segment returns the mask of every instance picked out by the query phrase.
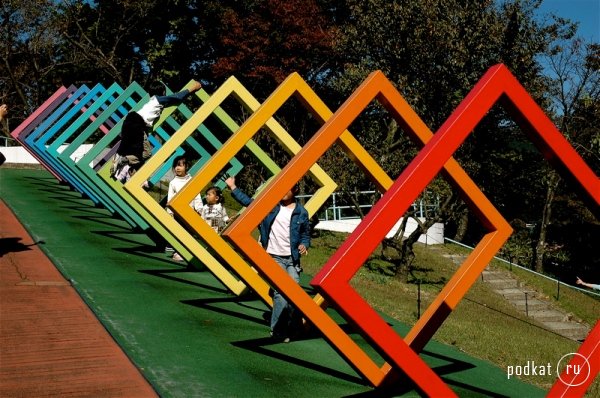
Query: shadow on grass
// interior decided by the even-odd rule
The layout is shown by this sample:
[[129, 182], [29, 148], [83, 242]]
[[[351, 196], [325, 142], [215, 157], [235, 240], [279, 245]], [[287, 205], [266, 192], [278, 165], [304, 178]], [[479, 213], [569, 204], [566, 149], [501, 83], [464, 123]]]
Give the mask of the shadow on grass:
[[26, 182], [28, 182], [29, 186], [36, 187], [40, 187], [39, 190], [45, 191], [56, 194], [80, 194], [79, 191], [75, 190], [70, 184], [57, 182], [56, 180], [52, 178], [46, 179], [34, 177], [25, 177], [25, 180], [30, 180]]
[[[235, 296], [231, 297], [187, 300], [181, 301], [182, 303], [205, 309], [225, 315], [247, 320], [259, 324], [268, 326], [270, 324], [271, 310], [255, 304], [249, 304], [261, 302], [257, 295], [251, 294], [241, 297]], [[317, 328], [309, 324], [305, 330], [301, 331], [298, 335], [294, 337], [294, 341], [322, 338], [322, 335]], [[224, 308], [214, 305], [220, 303], [233, 303], [239, 306], [255, 311], [260, 311], [262, 314], [260, 318], [250, 316], [242, 312]], [[349, 324], [345, 323], [338, 325], [347, 335], [359, 334], [356, 328]]]
[[59, 190], [64, 190], [64, 185], [62, 185], [58, 182], [56, 178], [52, 176], [45, 176], [47, 177], [41, 176], [27, 176], [22, 179], [31, 181], [31, 185], [37, 184], [45, 186], [45, 187], [50, 186], [54, 186]]
[[119, 233], [136, 232], [128, 225], [123, 225], [120, 219], [116, 219], [116, 218], [110, 215], [104, 214], [95, 214], [93, 215], [74, 215], [71, 217], [83, 220], [89, 221], [122, 230], [124, 231]]
[[[25, 178], [34, 181], [29, 183], [30, 186], [35, 187], [42, 192], [46, 192], [50, 195], [55, 195], [53, 196], [48, 196], [48, 198], [61, 201], [62, 202], [68, 202], [78, 205], [75, 207], [66, 207], [74, 210], [95, 209], [106, 209], [102, 203], [96, 203], [85, 193], [81, 192], [68, 183], [60, 183], [55, 181], [52, 183], [40, 178], [32, 177], [25, 177]], [[88, 205], [82, 204], [82, 201], [87, 201], [92, 202]]]
[[66, 209], [77, 211], [82, 211], [89, 212], [97, 210], [93, 213], [98, 214], [105, 212], [105, 208], [102, 204], [98, 204], [94, 203], [90, 198], [85, 197], [78, 193], [70, 194], [66, 194], [47, 189], [39, 189], [39, 191], [44, 192], [49, 192], [47, 198], [58, 201], [62, 205], [59, 207]]
[[[489, 397], [503, 398], [509, 396], [483, 388], [480, 386], [472, 385], [459, 381], [446, 378], [442, 376], [465, 371], [477, 367], [471, 363], [460, 360], [440, 354], [428, 351], [423, 351], [422, 354], [446, 361], [448, 364], [435, 367], [433, 369], [442, 379], [447, 385], [456, 387], [460, 389], [459, 394], [465, 395], [464, 390], [474, 393], [473, 395]], [[385, 384], [370, 391], [352, 395], [347, 397], [379, 397], [384, 398], [400, 396], [411, 392], [420, 393], [413, 381], [404, 374], [400, 374], [394, 379]]]
[[[388, 398], [400, 396], [411, 393], [419, 394], [421, 397], [426, 395], [419, 393], [414, 384], [410, 379], [404, 377], [397, 381], [396, 385], [376, 388], [370, 391], [346, 396], [346, 398], [358, 398], [362, 397], [375, 398]], [[476, 396], [500, 398], [508, 398], [509, 396], [491, 391], [454, 380], [449, 380], [442, 378], [442, 379], [447, 385], [457, 387], [461, 390], [468, 390], [474, 394], [468, 394], [465, 396]]]
[[365, 385], [364, 380], [359, 377], [342, 372], [322, 365], [278, 352], [270, 350], [266, 347], [276, 344], [282, 344], [275, 341], [271, 338], [261, 338], [243, 341], [232, 342], [232, 345], [262, 355], [301, 367], [319, 372], [339, 379], [344, 380], [361, 385]]
[[134, 246], [133, 247], [125, 248], [115, 248], [114, 250], [124, 251], [129, 254], [137, 254], [139, 251], [141, 254], [150, 253], [156, 253], [163, 252], [164, 248], [156, 244], [147, 244], [140, 242], [140, 240], [134, 237], [140, 237], [141, 233], [133, 230], [123, 228], [123, 230], [90, 230], [89, 232], [114, 240], [124, 243], [128, 243]]
[[[264, 325], [267, 329], [270, 322], [270, 311], [264, 310], [257, 305], [257, 297], [250, 296], [248, 297], [232, 297], [186, 300], [181, 300], [182, 303], [218, 313], [227, 316], [233, 317], [251, 322], [260, 325]], [[261, 355], [279, 360], [312, 370], [343, 380], [362, 385], [366, 385], [366, 382], [360, 377], [336, 370], [326, 366], [293, 356], [270, 350], [268, 347], [277, 344], [282, 344], [282, 342], [269, 337], [234, 342], [230, 343], [235, 346]], [[309, 327], [291, 339], [293, 342], [313, 340], [324, 338], [321, 333], [316, 327]], [[238, 305], [252, 310], [262, 312], [260, 317], [249, 315], [244, 310], [236, 311], [232, 305]], [[347, 335], [359, 334], [352, 325], [348, 324], [338, 325]], [[228, 308], [224, 308], [218, 304], [233, 304]], [[457, 366], [457, 368], [466, 368], [466, 365], [462, 367]], [[412, 388], [407, 390], [412, 392]]]
[[178, 274], [188, 274], [193, 271], [187, 268], [181, 268], [179, 269], [148, 270], [139, 270], [138, 272], [162, 278], [184, 284], [220, 293], [226, 294], [227, 290], [223, 288], [220, 288], [195, 281], [191, 281], [182, 277], [175, 276]]
[[244, 303], [255, 302], [257, 298], [253, 296], [247, 297], [242, 297], [232, 296], [234, 297], [212, 298], [204, 299], [182, 300], [181, 302], [185, 304], [219, 313], [225, 315], [249, 321], [254, 323], [263, 325], [268, 324], [264, 316], [258, 317], [252, 316], [240, 311], [236, 311], [218, 306], [218, 304], [235, 304], [253, 310], [266, 312], [262, 309], [255, 306], [251, 306]]
[[451, 357], [437, 353], [425, 350], [422, 350], [421, 354], [442, 360], [448, 362], [447, 364], [434, 367], [433, 370], [439, 375], [445, 375], [460, 372], [477, 367], [474, 364]]

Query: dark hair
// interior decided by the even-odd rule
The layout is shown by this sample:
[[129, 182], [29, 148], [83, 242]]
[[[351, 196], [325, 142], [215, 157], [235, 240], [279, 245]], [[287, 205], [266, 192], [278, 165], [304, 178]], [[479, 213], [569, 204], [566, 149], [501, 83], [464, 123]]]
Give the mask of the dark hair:
[[160, 96], [164, 96], [165, 95], [166, 87], [164, 83], [162, 81], [158, 80], [153, 80], [147, 85], [148, 93], [151, 96], [156, 95]]
[[224, 203], [224, 197], [222, 191], [219, 187], [215, 186], [211, 186], [206, 190], [206, 194], [207, 193], [211, 191], [214, 191], [215, 193], [219, 198], [217, 203], [221, 204]]
[[185, 155], [181, 155], [176, 157], [175, 157], [172, 164], [172, 168], [175, 169], [176, 167], [180, 162], [181, 161], [183, 161], [187, 171], [189, 168], [189, 164], [187, 159]]

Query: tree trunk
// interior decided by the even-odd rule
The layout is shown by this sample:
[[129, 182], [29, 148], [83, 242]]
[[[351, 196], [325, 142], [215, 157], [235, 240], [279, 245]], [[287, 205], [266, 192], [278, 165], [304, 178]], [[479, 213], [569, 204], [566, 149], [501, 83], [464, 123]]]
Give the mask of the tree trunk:
[[556, 191], [560, 178], [558, 174], [553, 170], [551, 170], [548, 179], [548, 183], [545, 202], [543, 207], [542, 218], [540, 224], [538, 240], [534, 250], [534, 270], [537, 272], [543, 272], [543, 261], [545, 256], [547, 244], [546, 237], [547, 239], [547, 230], [548, 226], [551, 222], [552, 212], [552, 207]]
[[459, 216], [457, 229], [455, 235], [453, 239], [456, 241], [461, 242], [464, 238], [468, 229], [469, 221], [469, 210], [468, 208], [464, 208], [461, 212], [460, 216]]

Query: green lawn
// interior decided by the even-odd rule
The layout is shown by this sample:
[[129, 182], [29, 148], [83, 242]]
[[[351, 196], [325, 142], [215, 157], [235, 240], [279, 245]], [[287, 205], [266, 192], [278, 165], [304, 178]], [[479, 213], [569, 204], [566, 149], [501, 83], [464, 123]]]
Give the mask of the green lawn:
[[[238, 298], [233, 296], [208, 272], [191, 271], [171, 261], [145, 234], [131, 230], [127, 224], [55, 180], [45, 171], [0, 168], [0, 189], [2, 197], [44, 251], [76, 289], [118, 343], [162, 397], [246, 396], [251, 397], [313, 396], [334, 397], [377, 394], [318, 334], [289, 344], [273, 344], [268, 338], [264, 304], [252, 297]], [[543, 397], [552, 379], [507, 379], [506, 365], [524, 365], [526, 360], [553, 361], [558, 353], [576, 350], [577, 344], [544, 332], [517, 314], [477, 283], [420, 355], [460, 397]], [[405, 333], [417, 318], [417, 285], [363, 270], [351, 282], [400, 334]], [[428, 274], [422, 285], [422, 312], [454, 270], [453, 266], [428, 248], [419, 257], [418, 269]], [[313, 247], [303, 263], [306, 270], [301, 283], [308, 290], [310, 278], [327, 260], [343, 239], [343, 235], [324, 233], [313, 241]], [[400, 389], [382, 396], [418, 396], [411, 383], [402, 383]], [[352, 336], [367, 350], [366, 342], [353, 332]]]
[[[509, 366], [525, 365], [533, 361], [537, 364], [553, 364], [552, 375], [540, 376], [522, 376], [522, 379], [548, 390], [556, 379], [555, 365], [564, 354], [577, 351], [580, 344], [544, 329], [527, 317], [481, 281], [477, 281], [435, 335], [435, 339], [453, 346], [470, 355], [490, 361], [505, 369]], [[468, 254], [467, 249], [451, 244], [429, 247], [418, 244], [415, 249], [416, 253], [415, 266], [416, 272], [409, 277], [409, 283], [403, 283], [399, 277], [386, 276], [363, 267], [351, 281], [354, 288], [376, 309], [408, 325], [414, 325], [419, 314], [418, 299], [418, 287], [415, 278], [420, 278], [421, 301], [420, 310], [421, 315], [457, 268], [444, 254]], [[595, 323], [600, 313], [600, 301], [588, 295], [563, 286], [556, 301], [556, 284], [544, 278], [513, 267], [514, 275], [530, 288], [543, 293], [555, 304], [591, 325]], [[303, 265], [307, 273], [316, 273], [345, 238], [346, 234], [331, 232], [321, 232], [319, 237], [313, 239], [310, 255], [305, 260]], [[597, 379], [588, 392], [589, 396], [600, 396], [600, 380]], [[493, 267], [509, 268], [502, 262], [494, 260]]]

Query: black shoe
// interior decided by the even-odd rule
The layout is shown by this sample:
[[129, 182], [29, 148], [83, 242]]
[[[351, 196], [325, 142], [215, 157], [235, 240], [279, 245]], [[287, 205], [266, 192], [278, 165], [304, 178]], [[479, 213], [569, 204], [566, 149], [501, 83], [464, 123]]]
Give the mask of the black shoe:
[[290, 338], [280, 334], [276, 333], [275, 333], [272, 331], [270, 331], [270, 337], [274, 340], [278, 342], [288, 343], [290, 342]]

